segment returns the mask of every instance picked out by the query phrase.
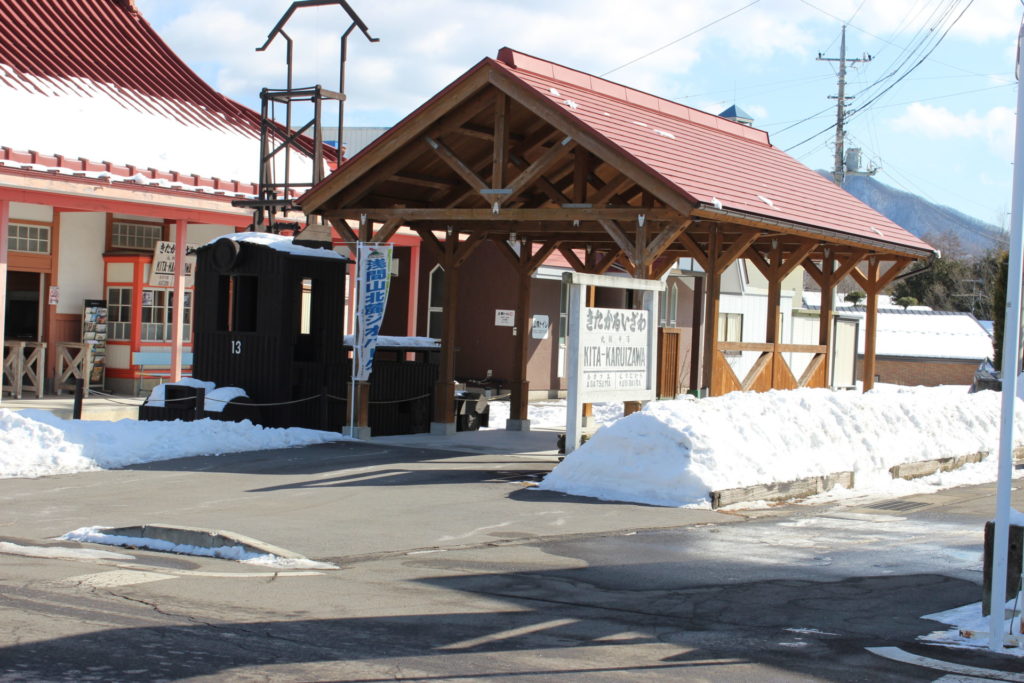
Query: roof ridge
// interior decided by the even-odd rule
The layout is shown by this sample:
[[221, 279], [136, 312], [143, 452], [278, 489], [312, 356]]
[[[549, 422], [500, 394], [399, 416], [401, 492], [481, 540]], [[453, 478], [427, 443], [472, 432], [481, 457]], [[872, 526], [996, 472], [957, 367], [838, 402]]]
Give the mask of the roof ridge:
[[[607, 91], [611, 88], [621, 88], [625, 96], [616, 98], [632, 104], [642, 106], [655, 110], [662, 114], [671, 116], [750, 140], [771, 146], [767, 131], [723, 118], [696, 108], [579, 70], [521, 52], [509, 47], [502, 47], [498, 53], [497, 60], [507, 66], [592, 90], [599, 90], [593, 86], [595, 81], [607, 87], [599, 89], [604, 94], [615, 97]], [[663, 106], [651, 106], [643, 101], [654, 102]], [[628, 97], [629, 93], [634, 95], [633, 101]]]

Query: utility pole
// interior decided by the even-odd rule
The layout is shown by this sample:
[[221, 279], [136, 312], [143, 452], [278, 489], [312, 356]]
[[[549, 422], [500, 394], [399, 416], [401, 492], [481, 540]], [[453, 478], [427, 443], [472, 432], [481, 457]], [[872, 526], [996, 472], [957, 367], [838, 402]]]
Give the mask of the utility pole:
[[845, 95], [846, 73], [847, 64], [866, 62], [873, 60], [870, 55], [865, 54], [860, 58], [846, 59], [846, 42], [845, 37], [846, 27], [844, 24], [841, 35], [840, 54], [838, 58], [825, 58], [822, 52], [818, 54], [817, 61], [839, 62], [838, 75], [838, 94], [833, 98], [837, 100], [837, 117], [833, 176], [835, 184], [842, 186], [845, 175], [844, 158], [844, 123], [846, 115], [845, 106], [847, 99], [854, 99]]

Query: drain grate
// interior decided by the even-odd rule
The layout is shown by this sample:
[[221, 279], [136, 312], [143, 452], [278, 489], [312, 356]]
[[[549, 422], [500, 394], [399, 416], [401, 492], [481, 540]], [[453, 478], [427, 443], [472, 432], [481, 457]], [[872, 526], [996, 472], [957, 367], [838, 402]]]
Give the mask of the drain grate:
[[905, 500], [895, 500], [865, 505], [864, 507], [873, 509], [905, 512], [918, 509], [923, 507], [927, 507], [931, 504], [921, 502]]

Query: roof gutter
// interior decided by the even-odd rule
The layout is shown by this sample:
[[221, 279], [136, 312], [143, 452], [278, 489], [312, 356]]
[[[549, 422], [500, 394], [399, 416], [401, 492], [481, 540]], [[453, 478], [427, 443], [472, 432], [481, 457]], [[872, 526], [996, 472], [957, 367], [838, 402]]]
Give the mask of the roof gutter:
[[[702, 203], [694, 210], [692, 215], [700, 217], [717, 218], [737, 218], [758, 223], [770, 227], [776, 227], [789, 231], [813, 235], [820, 237], [835, 237], [836, 233], [827, 229], [815, 227], [738, 211], [711, 206]], [[843, 235], [843, 241], [875, 248], [881, 247], [891, 251], [897, 251], [920, 258], [934, 259], [936, 252], [932, 250], [917, 249], [910, 247], [897, 247], [891, 243], [855, 236]]]

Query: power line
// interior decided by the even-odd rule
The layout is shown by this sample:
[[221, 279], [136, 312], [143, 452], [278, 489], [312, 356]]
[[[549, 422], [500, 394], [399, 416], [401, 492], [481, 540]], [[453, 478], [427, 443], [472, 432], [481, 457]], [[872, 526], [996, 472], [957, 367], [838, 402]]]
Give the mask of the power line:
[[680, 42], [744, 10], [760, 2], [760, 0], [755, 0], [709, 23], [681, 37], [638, 57], [620, 66], [614, 68], [600, 75], [600, 77], [604, 77], [614, 72], [631, 65], [656, 53]]

